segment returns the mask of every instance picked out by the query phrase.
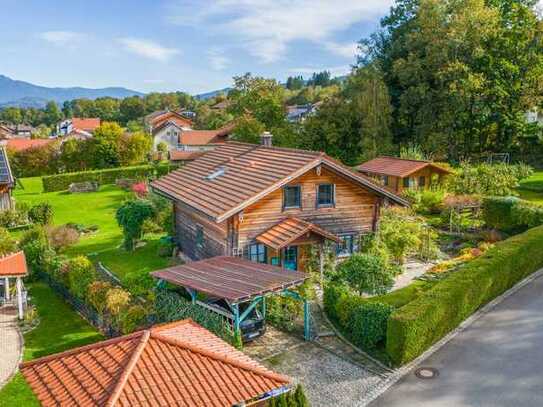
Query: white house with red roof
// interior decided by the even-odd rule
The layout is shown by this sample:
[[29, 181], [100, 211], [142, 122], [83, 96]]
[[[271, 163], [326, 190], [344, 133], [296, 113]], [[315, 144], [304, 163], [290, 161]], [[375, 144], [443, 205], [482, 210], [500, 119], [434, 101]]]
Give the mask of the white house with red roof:
[[57, 136], [62, 137], [72, 136], [79, 139], [85, 138], [92, 137], [93, 132], [101, 125], [101, 118], [79, 118], [75, 117], [63, 121], [57, 125]]

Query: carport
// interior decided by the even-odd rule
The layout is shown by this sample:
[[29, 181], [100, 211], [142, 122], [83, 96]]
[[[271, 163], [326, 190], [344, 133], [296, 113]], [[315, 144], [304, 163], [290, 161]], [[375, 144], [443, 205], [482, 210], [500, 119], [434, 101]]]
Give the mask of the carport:
[[[304, 336], [306, 340], [310, 340], [310, 314], [308, 301], [292, 289], [299, 286], [309, 277], [304, 273], [285, 269], [267, 264], [256, 263], [239, 257], [220, 256], [172, 267], [150, 273], [153, 277], [177, 286], [184, 287], [191, 296], [193, 302], [232, 319], [234, 324], [234, 329], [239, 332], [241, 322], [248, 316], [255, 307], [260, 306], [262, 314], [266, 315], [266, 297], [270, 295], [282, 295], [289, 296], [303, 302], [304, 310]], [[232, 313], [228, 315], [207, 304], [197, 300], [197, 296], [199, 292], [215, 298], [224, 299], [231, 308]], [[250, 303], [246, 310], [240, 314], [240, 303]]]

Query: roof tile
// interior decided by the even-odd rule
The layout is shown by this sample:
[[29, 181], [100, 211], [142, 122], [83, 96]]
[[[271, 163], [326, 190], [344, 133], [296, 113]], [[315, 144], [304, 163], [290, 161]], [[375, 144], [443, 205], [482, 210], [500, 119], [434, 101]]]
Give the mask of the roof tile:
[[439, 166], [428, 161], [404, 159], [396, 157], [378, 157], [362, 164], [357, 167], [358, 171], [392, 176], [401, 177], [405, 177], [426, 167], [430, 166], [439, 172], [448, 173], [449, 171]]

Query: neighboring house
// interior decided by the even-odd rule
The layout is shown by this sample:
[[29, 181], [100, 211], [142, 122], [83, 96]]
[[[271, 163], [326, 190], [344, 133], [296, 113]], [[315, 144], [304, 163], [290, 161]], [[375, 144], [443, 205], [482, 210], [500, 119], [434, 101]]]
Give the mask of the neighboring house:
[[223, 407], [258, 405], [265, 405], [267, 399], [292, 390], [291, 380], [268, 369], [191, 320], [182, 320], [141, 331], [26, 362], [21, 365], [21, 372], [43, 407], [71, 405], [104, 407], [125, 406], [212, 406]]
[[180, 112], [166, 110], [151, 113], [144, 118], [145, 125], [147, 130], [153, 137], [153, 144], [154, 150], [160, 143], [164, 143], [168, 146], [168, 151], [177, 148], [179, 137], [182, 131], [192, 129], [192, 121], [186, 117]]
[[357, 170], [366, 175], [379, 181], [386, 188], [397, 193], [401, 193], [405, 189], [425, 189], [433, 185], [441, 183], [444, 177], [451, 172], [429, 161], [416, 160], [382, 156], [371, 160], [358, 166]]
[[72, 136], [76, 138], [86, 138], [91, 137], [93, 132], [102, 124], [100, 118], [78, 118], [74, 117], [63, 121], [57, 125], [57, 130], [56, 134], [60, 137]]
[[272, 147], [270, 133], [263, 133], [261, 145], [232, 142], [223, 143], [201, 157], [152, 183], [153, 190], [174, 201], [176, 240], [183, 253], [194, 260], [226, 255], [243, 255], [253, 261], [278, 265], [291, 269], [303, 270], [310, 245], [321, 245], [327, 240], [337, 243], [339, 256], [347, 256], [357, 249], [358, 237], [376, 230], [381, 206], [390, 203], [407, 206], [406, 201], [363, 176], [322, 153]]
[[217, 103], [212, 106], [211, 107], [212, 110], [216, 110], [223, 111], [227, 109], [229, 107], [230, 103], [228, 99], [226, 99], [222, 101]]
[[11, 198], [12, 191], [15, 186], [15, 180], [12, 173], [10, 166], [8, 157], [7, 152], [4, 146], [5, 142], [0, 147], [0, 212], [5, 210], [12, 209], [13, 205], [12, 196]]
[[46, 146], [52, 144], [57, 140], [49, 138], [50, 139], [12, 139], [6, 140], [6, 145], [7, 149], [16, 152], [22, 151], [33, 148], [38, 148]]
[[287, 106], [287, 121], [295, 123], [300, 123], [304, 122], [307, 117], [311, 115], [316, 113], [317, 110], [321, 103], [319, 102], [314, 104], [298, 105]]
[[23, 138], [30, 138], [35, 129], [31, 126], [27, 124], [16, 124], [2, 123], [0, 126], [0, 139]]
[[201, 156], [205, 153], [212, 150], [217, 145], [227, 141], [235, 128], [234, 122], [222, 127], [222, 128], [214, 130], [184, 130], [180, 132], [177, 147], [169, 151], [169, 157], [171, 161], [178, 162], [184, 162], [193, 160]]

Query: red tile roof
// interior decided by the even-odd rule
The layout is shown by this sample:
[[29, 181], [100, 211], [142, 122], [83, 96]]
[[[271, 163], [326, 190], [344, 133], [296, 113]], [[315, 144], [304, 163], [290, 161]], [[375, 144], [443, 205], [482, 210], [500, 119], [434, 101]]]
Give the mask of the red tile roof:
[[449, 173], [449, 171], [431, 162], [427, 161], [404, 159], [396, 157], [384, 157], [378, 157], [362, 164], [357, 167], [358, 171], [392, 176], [401, 177], [406, 177], [413, 173], [429, 166], [439, 172], [445, 173]]
[[[317, 166], [322, 165], [366, 189], [401, 205], [408, 206], [407, 202], [395, 194], [374, 183], [367, 178], [327, 156], [323, 153], [234, 142], [226, 142], [217, 145], [214, 149], [180, 169], [172, 172], [151, 184], [153, 188], [175, 200], [178, 200], [198, 210], [220, 222], [224, 220]], [[220, 173], [219, 177], [211, 177], [215, 173]]]
[[97, 406], [229, 406], [261, 397], [267, 392], [289, 385], [290, 380], [265, 368], [197, 324], [188, 319], [75, 349], [22, 364], [21, 369], [23, 375], [44, 407], [64, 405]]
[[74, 129], [81, 130], [89, 132], [91, 132], [101, 125], [101, 121], [100, 118], [74, 118], [76, 117], [72, 118], [72, 125]]
[[0, 258], [0, 277], [8, 277], [25, 276], [28, 272], [27, 267], [26, 260], [23, 250]]
[[40, 148], [50, 144], [54, 142], [54, 139], [8, 139], [7, 142], [7, 150], [20, 151], [26, 150], [32, 148]]
[[181, 132], [179, 136], [179, 143], [186, 145], [204, 145], [212, 143], [217, 143], [224, 142], [228, 136], [232, 133], [236, 126], [233, 122], [227, 125], [215, 130], [186, 130]]
[[192, 121], [186, 117], [179, 113], [174, 111], [162, 111], [160, 112], [156, 112], [146, 116], [147, 120], [153, 127], [157, 127], [166, 121], [172, 121], [180, 125], [188, 126], [192, 126]]
[[150, 273], [153, 277], [164, 280], [176, 285], [191, 288], [197, 291], [205, 293], [214, 297], [226, 299], [233, 302], [245, 301], [259, 295], [282, 290], [286, 288], [298, 286], [309, 277], [304, 273], [287, 270], [277, 266], [253, 262], [239, 257], [219, 256], [164, 269]]
[[202, 156], [202, 155], [206, 153], [206, 151], [188, 151], [173, 150], [169, 151], [169, 159], [172, 161], [190, 161]]
[[313, 233], [321, 236], [325, 238], [336, 242], [340, 241], [338, 237], [313, 224], [297, 218], [288, 218], [257, 236], [256, 240], [276, 250], [279, 250], [289, 245], [297, 239], [308, 233]]

